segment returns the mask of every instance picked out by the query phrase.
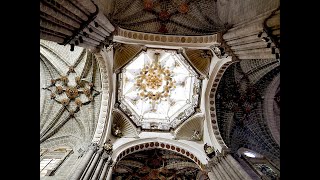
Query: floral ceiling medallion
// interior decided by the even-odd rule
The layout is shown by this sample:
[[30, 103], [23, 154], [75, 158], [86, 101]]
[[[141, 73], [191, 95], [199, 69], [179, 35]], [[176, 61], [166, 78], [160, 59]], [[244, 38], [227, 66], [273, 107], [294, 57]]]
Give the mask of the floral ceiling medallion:
[[[99, 95], [100, 93], [99, 91], [95, 90], [93, 83], [86, 80], [82, 79], [78, 76], [75, 75], [76, 73], [73, 66], [70, 66], [66, 76], [59, 76], [61, 77], [55, 79], [51, 79], [51, 84], [43, 89], [47, 90], [51, 92], [51, 96], [50, 94], [51, 99], [64, 106], [71, 116], [72, 116], [79, 111], [81, 106], [84, 105], [90, 104], [93, 100], [95, 96]], [[76, 107], [73, 110], [72, 107]]]

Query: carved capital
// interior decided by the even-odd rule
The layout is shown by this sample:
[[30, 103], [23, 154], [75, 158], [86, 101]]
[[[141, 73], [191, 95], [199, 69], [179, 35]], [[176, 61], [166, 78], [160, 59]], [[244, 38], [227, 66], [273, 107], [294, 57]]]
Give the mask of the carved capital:
[[112, 154], [113, 146], [111, 143], [111, 142], [110, 138], [108, 141], [104, 143], [103, 148], [105, 149], [106, 153], [111, 154]]
[[225, 57], [226, 53], [225, 50], [226, 49], [221, 46], [216, 45], [212, 45], [211, 47], [210, 45], [210, 48], [215, 55], [220, 59], [224, 57]]

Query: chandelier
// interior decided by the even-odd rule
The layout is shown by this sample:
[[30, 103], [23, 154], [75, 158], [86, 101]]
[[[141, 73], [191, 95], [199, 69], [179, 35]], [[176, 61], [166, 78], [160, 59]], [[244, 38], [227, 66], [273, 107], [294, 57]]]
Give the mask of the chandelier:
[[140, 74], [137, 76], [135, 85], [137, 86], [138, 90], [138, 94], [142, 100], [143, 99], [150, 100], [149, 103], [157, 103], [157, 104], [162, 100], [166, 101], [170, 94], [170, 91], [176, 88], [175, 82], [172, 78], [172, 71], [171, 71], [166, 67], [161, 66], [159, 62], [159, 53], [155, 53], [156, 58], [155, 59], [150, 65], [147, 65], [141, 69]]

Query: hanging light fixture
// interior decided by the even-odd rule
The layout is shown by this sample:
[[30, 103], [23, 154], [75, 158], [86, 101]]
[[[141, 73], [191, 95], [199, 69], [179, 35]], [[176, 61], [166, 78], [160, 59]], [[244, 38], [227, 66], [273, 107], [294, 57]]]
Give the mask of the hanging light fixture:
[[160, 100], [164, 100], [168, 98], [171, 90], [172, 90], [176, 87], [175, 83], [176, 83], [172, 78], [172, 71], [171, 71], [166, 67], [161, 66], [159, 62], [158, 61], [160, 53], [155, 53], [156, 58], [152, 63], [152, 64], [141, 69], [140, 74], [137, 76], [136, 81], [136, 85], [139, 90], [138, 96], [139, 95], [142, 99], [144, 99], [150, 100], [150, 103], [154, 102], [155, 103], [159, 103]]

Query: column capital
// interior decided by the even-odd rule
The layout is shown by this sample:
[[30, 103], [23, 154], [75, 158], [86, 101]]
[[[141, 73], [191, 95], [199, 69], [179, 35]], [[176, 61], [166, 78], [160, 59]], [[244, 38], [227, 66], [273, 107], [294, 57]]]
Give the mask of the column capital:
[[214, 44], [216, 45], [212, 45], [209, 47], [215, 55], [217, 57], [220, 59], [221, 59], [228, 56], [225, 51], [225, 47], [224, 49], [223, 45], [219, 44]]
[[113, 150], [113, 146], [110, 139], [109, 139], [104, 143], [103, 147], [107, 154], [108, 153], [110, 155], [111, 155]]

